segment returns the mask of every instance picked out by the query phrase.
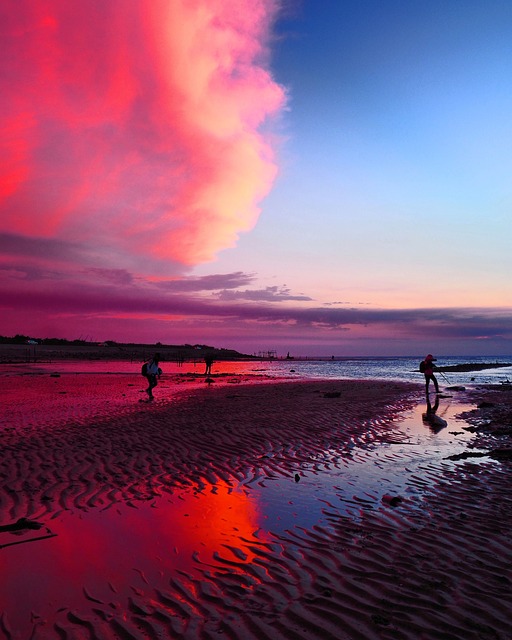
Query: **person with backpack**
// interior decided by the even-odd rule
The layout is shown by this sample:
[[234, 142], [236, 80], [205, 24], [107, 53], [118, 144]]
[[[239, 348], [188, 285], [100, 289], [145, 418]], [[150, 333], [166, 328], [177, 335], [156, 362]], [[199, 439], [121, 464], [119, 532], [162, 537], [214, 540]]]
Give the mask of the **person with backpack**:
[[158, 383], [157, 377], [159, 378], [162, 374], [162, 370], [159, 366], [160, 357], [157, 352], [149, 362], [143, 364], [142, 369], [142, 374], [147, 378], [148, 382], [148, 388], [145, 390], [149, 397], [148, 400], [151, 401], [155, 399], [152, 392]]
[[440, 393], [439, 388], [438, 382], [434, 374], [435, 365], [433, 364], [436, 359], [432, 354], [428, 354], [425, 358], [420, 364], [420, 372], [424, 373], [426, 386], [426, 394], [428, 398], [429, 392], [429, 386], [431, 379], [435, 389], [435, 393]]

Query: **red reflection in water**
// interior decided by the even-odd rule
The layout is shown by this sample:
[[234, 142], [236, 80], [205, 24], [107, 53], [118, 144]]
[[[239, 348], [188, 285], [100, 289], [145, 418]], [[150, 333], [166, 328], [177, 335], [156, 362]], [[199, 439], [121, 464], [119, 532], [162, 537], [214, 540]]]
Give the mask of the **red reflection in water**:
[[[76, 360], [58, 360], [54, 362], [39, 362], [31, 364], [24, 364], [22, 369], [19, 364], [0, 364], [0, 373], [52, 373], [56, 371], [62, 373], [92, 373], [96, 374], [103, 373], [133, 374], [138, 379], [140, 375], [141, 361], [114, 361], [104, 360], [98, 361]], [[245, 361], [214, 361], [212, 368], [213, 379], [218, 379], [218, 376], [256, 374], [261, 375], [272, 371], [273, 362]], [[204, 382], [205, 372], [205, 362], [201, 357], [196, 360], [187, 361], [182, 364], [163, 360], [161, 364], [164, 373], [163, 380], [168, 376], [180, 375], [185, 376], [192, 374]]]
[[[242, 572], [244, 563], [253, 561], [253, 555], [240, 539], [251, 540], [259, 525], [258, 507], [246, 494], [218, 484], [212, 491], [199, 493], [187, 492], [149, 503], [136, 503], [135, 508], [125, 505], [116, 505], [106, 510], [80, 513], [61, 513], [56, 518], [45, 523], [57, 537], [0, 549], [0, 609], [12, 631], [25, 638], [34, 624], [50, 625], [58, 610], [69, 609], [82, 610], [97, 601], [107, 605], [114, 601], [123, 604], [134, 591], [161, 588], [169, 589], [169, 578], [177, 569], [191, 573], [199, 566], [194, 558], [210, 563], [215, 552], [230, 556], [225, 546], [241, 549], [235, 558]], [[33, 532], [22, 537], [2, 532], [0, 544], [36, 537]]]

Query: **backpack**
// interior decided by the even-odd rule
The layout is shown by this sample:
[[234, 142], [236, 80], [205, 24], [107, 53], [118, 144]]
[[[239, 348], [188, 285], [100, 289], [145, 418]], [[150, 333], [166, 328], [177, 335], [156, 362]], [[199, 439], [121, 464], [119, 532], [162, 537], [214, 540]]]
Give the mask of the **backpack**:
[[423, 359], [423, 361], [421, 361], [419, 367], [419, 371], [422, 373], [424, 373], [426, 369], [426, 363]]
[[148, 365], [149, 364], [145, 363], [142, 365], [141, 372], [142, 376], [147, 376], [147, 369]]

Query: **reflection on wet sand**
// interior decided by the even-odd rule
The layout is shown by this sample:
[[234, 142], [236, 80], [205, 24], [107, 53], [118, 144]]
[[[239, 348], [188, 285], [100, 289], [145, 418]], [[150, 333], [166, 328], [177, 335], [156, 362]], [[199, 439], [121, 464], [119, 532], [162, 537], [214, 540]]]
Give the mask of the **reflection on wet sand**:
[[251, 545], [265, 540], [265, 535], [258, 531], [260, 518], [257, 506], [246, 493], [220, 482], [215, 486], [200, 492], [187, 490], [147, 503], [135, 501], [132, 506], [118, 505], [106, 510], [92, 510], [79, 515], [62, 512], [51, 521], [52, 530], [59, 540], [34, 543], [30, 549], [13, 548], [0, 556], [0, 565], [3, 578], [0, 584], [1, 609], [7, 611], [10, 626], [28, 636], [33, 621], [47, 616], [48, 604], [58, 603], [56, 619], [65, 618], [68, 611], [82, 607], [84, 596], [107, 614], [114, 601], [125, 600], [137, 593], [169, 588], [169, 578], [177, 573], [192, 575], [199, 565], [207, 565], [223, 554], [233, 560], [233, 571], [255, 560]]
[[438, 433], [444, 428], [448, 425], [448, 422], [442, 418], [437, 414], [439, 408], [440, 398], [439, 394], [436, 394], [434, 403], [432, 406], [430, 399], [430, 395], [426, 393], [426, 411], [422, 415], [423, 422], [428, 424], [433, 433]]

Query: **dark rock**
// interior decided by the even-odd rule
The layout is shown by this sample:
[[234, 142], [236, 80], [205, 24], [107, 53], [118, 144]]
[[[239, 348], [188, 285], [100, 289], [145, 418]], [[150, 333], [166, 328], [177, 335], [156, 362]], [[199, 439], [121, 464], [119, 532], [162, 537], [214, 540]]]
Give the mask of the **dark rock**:
[[455, 461], [462, 460], [470, 458], [484, 457], [489, 455], [488, 452], [469, 452], [467, 451], [460, 454], [456, 454], [449, 456], [444, 459]]
[[500, 461], [512, 461], [512, 449], [508, 448], [498, 449], [493, 450], [488, 454], [492, 459]]
[[43, 525], [43, 523], [23, 517], [18, 519], [15, 523], [7, 525], [0, 526], [0, 532], [15, 531], [22, 531], [28, 529], [36, 530], [40, 529]]
[[382, 502], [392, 507], [395, 507], [399, 505], [403, 500], [400, 496], [392, 496], [388, 494], [387, 494], [382, 497]]
[[388, 626], [390, 623], [389, 619], [384, 616], [377, 614], [375, 614], [370, 617], [375, 624], [383, 626]]

